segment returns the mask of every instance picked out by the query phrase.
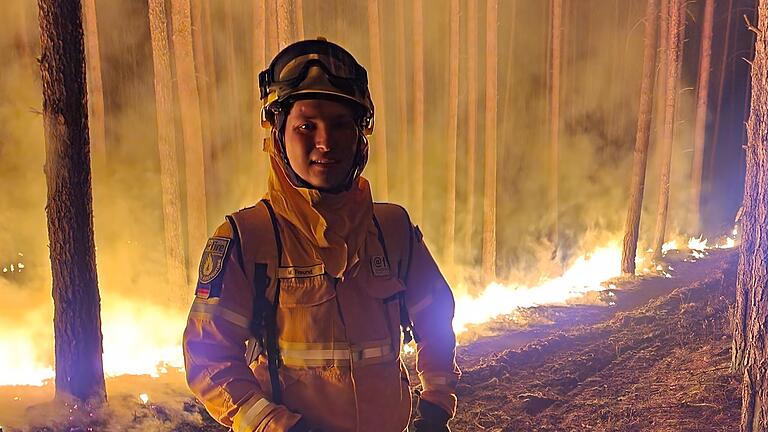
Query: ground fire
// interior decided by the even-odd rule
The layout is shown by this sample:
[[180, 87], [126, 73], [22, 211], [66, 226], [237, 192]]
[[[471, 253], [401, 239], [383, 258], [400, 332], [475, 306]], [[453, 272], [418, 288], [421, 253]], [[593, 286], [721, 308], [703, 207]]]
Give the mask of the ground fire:
[[[768, 245], [763, 229], [768, 200], [767, 0], [365, 0], [267, 0], [263, 1], [159, 0], [112, 2], [101, 0], [13, 0], [0, 15], [0, 180], [0, 431], [229, 431], [229, 422], [193, 393], [182, 347], [192, 304], [222, 295], [210, 281], [219, 274], [237, 237], [220, 237], [225, 216], [255, 205], [269, 192], [275, 163], [292, 169], [293, 155], [273, 156], [286, 134], [275, 126], [280, 110], [270, 113], [269, 80], [288, 86], [275, 73], [275, 56], [299, 40], [331, 41], [349, 51], [365, 70], [363, 84], [372, 102], [371, 117], [362, 126], [368, 153], [360, 164], [374, 201], [400, 204], [409, 212], [411, 240], [426, 244], [453, 293], [455, 361], [462, 374], [449, 393], [459, 402], [447, 425], [454, 431], [768, 431], [766, 268]], [[402, 316], [423, 308], [384, 294], [384, 309], [397, 308], [404, 340], [399, 357], [414, 408], [408, 431], [450, 430], [424, 428], [423, 403], [433, 404], [420, 365], [419, 329]], [[359, 76], [314, 54], [299, 74], [304, 81], [317, 68], [335, 85]], [[277, 384], [287, 387], [302, 372], [332, 374], [346, 366], [292, 366], [284, 355]], [[276, 279], [331, 277], [331, 259], [319, 267], [279, 267]], [[386, 241], [381, 262], [371, 260], [372, 274], [401, 276]], [[262, 342], [265, 363], [272, 351], [267, 331]], [[331, 160], [311, 161], [333, 171]], [[305, 177], [300, 187], [314, 189]]]

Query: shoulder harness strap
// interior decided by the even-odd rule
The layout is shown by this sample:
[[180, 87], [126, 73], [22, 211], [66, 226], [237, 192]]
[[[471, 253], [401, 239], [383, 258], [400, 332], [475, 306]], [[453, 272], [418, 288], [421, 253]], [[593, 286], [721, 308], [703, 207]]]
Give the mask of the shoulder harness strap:
[[[272, 403], [282, 404], [282, 390], [280, 385], [278, 369], [281, 365], [276, 328], [276, 312], [279, 300], [280, 286], [280, 280], [276, 276], [275, 283], [275, 295], [273, 303], [267, 297], [267, 290], [270, 284], [270, 279], [268, 273], [268, 264], [256, 262], [254, 270], [254, 279], [253, 314], [250, 326], [253, 339], [249, 340], [246, 352], [246, 361], [250, 363], [261, 354], [261, 347], [265, 348], [272, 391]], [[281, 267], [283, 247], [278, 223], [273, 209], [268, 200], [262, 200], [269, 215], [275, 238], [277, 257], [277, 268]], [[233, 240], [240, 249], [239, 264], [245, 269], [240, 233], [234, 217], [230, 215], [225, 217], [233, 229]]]
[[[402, 331], [404, 344], [408, 344], [413, 340], [418, 343], [421, 340], [416, 331], [410, 318], [405, 300], [405, 290], [396, 294], [399, 305], [400, 324]], [[408, 214], [402, 207], [391, 204], [382, 204], [382, 205], [398, 207], [402, 212], [408, 228], [408, 248], [406, 257], [402, 257], [401, 251], [397, 250], [399, 258], [405, 258], [404, 266], [398, 263], [398, 277], [407, 289], [406, 282], [408, 278], [413, 249], [413, 227]], [[392, 268], [388, 251], [386, 245], [384, 232], [378, 219], [374, 212], [373, 220], [378, 232], [378, 236], [390, 268]], [[384, 224], [390, 227], [393, 224]], [[401, 232], [396, 235], [402, 235]]]

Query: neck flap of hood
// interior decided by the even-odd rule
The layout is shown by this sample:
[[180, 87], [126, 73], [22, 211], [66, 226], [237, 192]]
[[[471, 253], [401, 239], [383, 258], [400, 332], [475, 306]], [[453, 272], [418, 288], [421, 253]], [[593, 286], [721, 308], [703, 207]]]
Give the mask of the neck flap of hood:
[[289, 181], [279, 157], [270, 142], [267, 146], [270, 162], [270, 172], [266, 197], [271, 203], [277, 213], [292, 224], [316, 246], [328, 274], [337, 278], [342, 276], [360, 260], [368, 231], [375, 231], [373, 220], [373, 202], [369, 183], [364, 177], [358, 177], [349, 190], [337, 194], [325, 193], [313, 189], [297, 188]]

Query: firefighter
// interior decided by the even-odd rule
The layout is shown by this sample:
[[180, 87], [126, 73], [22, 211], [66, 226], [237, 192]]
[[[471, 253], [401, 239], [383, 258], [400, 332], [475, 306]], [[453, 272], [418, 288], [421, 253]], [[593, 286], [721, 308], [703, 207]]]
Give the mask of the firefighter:
[[361, 176], [369, 154], [367, 137], [374, 129], [374, 108], [368, 89], [366, 70], [345, 49], [322, 38], [297, 42], [283, 49], [259, 76], [263, 125], [272, 131], [264, 146], [269, 155], [270, 172], [266, 197], [254, 206], [229, 215], [207, 243], [201, 259], [198, 284], [184, 334], [183, 346], [188, 385], [214, 418], [235, 431], [396, 432], [406, 431], [411, 415], [411, 395], [408, 372], [400, 358], [401, 344], [416, 340], [416, 367], [421, 387], [414, 422], [416, 432], [449, 431], [448, 424], [456, 409], [455, 389], [460, 373], [455, 362], [455, 335], [451, 327], [455, 303], [450, 289], [428, 250], [418, 227], [412, 225], [405, 210], [393, 204], [373, 204], [369, 182]]

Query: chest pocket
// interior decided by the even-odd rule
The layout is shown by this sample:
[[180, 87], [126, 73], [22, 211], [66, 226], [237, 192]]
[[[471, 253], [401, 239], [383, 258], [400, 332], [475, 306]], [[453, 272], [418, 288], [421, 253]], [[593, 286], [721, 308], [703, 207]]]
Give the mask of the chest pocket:
[[400, 280], [393, 275], [384, 277], [376, 276], [369, 272], [365, 272], [360, 281], [361, 295], [368, 298], [367, 303], [373, 308], [367, 314], [371, 329], [378, 329], [377, 338], [389, 338], [392, 342], [392, 348], [398, 353], [400, 349], [400, 299], [405, 293], [406, 288]]
[[280, 343], [325, 343], [333, 341], [333, 335], [337, 332], [335, 318], [337, 314], [335, 279], [323, 274], [318, 276], [289, 278], [280, 279], [280, 296], [278, 304], [277, 325]]

